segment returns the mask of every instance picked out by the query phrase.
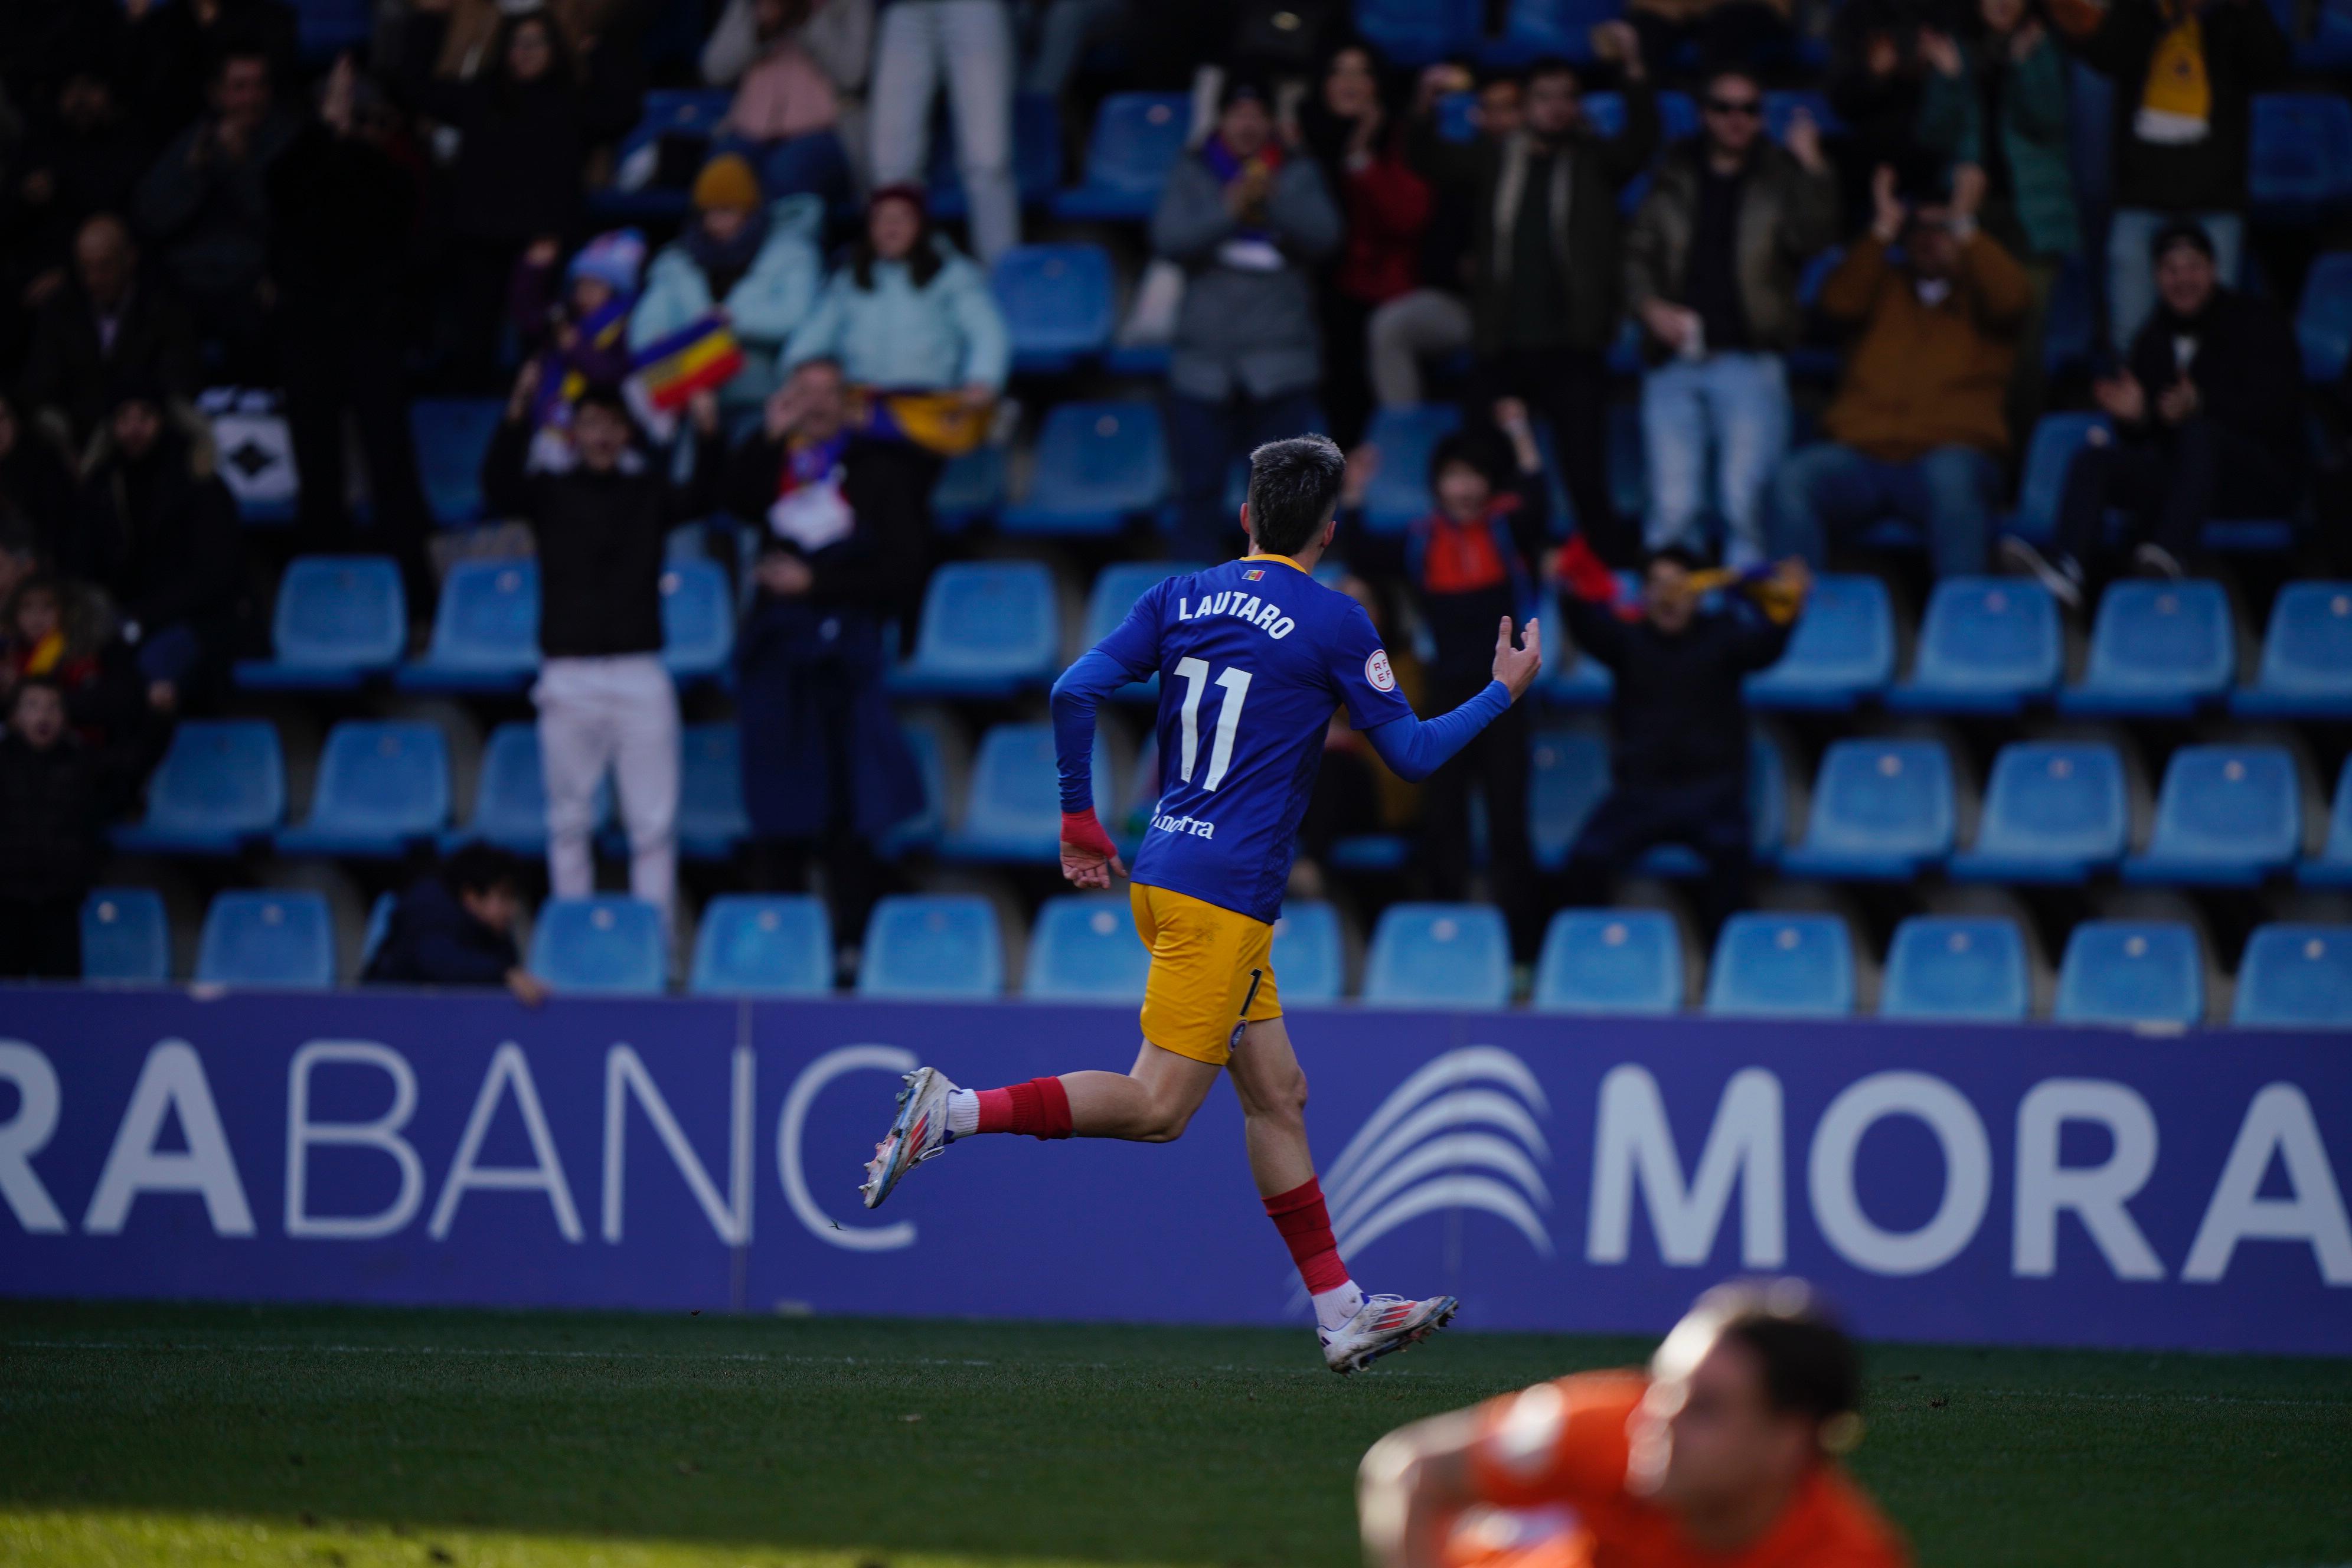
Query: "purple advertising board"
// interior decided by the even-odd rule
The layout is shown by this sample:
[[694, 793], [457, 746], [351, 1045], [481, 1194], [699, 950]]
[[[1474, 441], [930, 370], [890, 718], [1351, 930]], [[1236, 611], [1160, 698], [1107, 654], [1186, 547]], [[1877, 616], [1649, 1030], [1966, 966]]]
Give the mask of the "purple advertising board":
[[[923, 1060], [979, 1087], [1131, 1059], [1135, 1015], [1116, 1006], [567, 999], [529, 1011], [503, 998], [392, 994], [218, 994], [31, 989], [0, 991], [0, 1294], [26, 1296], [605, 1307], [1261, 1323], [1304, 1321], [1305, 1300], [1249, 1181], [1234, 1100], [1222, 1088], [1175, 1144], [973, 1139], [913, 1175], [882, 1211], [858, 1205], [861, 1164], [889, 1118], [896, 1074]], [[1796, 1271], [1822, 1283], [1862, 1333], [1901, 1340], [2352, 1354], [2352, 1041], [2341, 1036], [1689, 1019], [1634, 1020], [1345, 1008], [1296, 1012], [1290, 1024], [1313, 1088], [1308, 1119], [1343, 1252], [1367, 1289], [1460, 1295], [1465, 1329], [1659, 1331], [1713, 1280], [1740, 1272]]]

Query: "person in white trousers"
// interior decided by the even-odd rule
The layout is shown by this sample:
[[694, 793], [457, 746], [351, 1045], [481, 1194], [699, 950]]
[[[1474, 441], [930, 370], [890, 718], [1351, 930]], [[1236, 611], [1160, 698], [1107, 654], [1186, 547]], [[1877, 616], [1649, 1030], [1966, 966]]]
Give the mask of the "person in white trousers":
[[870, 101], [874, 189], [924, 181], [929, 149], [930, 106], [944, 74], [961, 174], [969, 206], [971, 247], [984, 268], [1020, 241], [1020, 213], [1013, 164], [1012, 99], [1016, 60], [1013, 16], [1004, 0], [889, 0], [880, 18]]
[[546, 658], [533, 689], [547, 804], [551, 891], [558, 898], [585, 897], [593, 890], [593, 836], [597, 790], [608, 768], [614, 775], [619, 813], [629, 841], [631, 894], [663, 910], [666, 922], [674, 899], [677, 854], [676, 820], [680, 784], [680, 719], [675, 686], [659, 653]]

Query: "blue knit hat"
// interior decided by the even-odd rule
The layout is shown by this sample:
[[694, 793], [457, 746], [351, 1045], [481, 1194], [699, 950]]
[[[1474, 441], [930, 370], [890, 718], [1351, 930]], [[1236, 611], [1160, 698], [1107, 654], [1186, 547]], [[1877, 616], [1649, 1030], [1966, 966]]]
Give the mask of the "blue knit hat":
[[639, 279], [646, 256], [646, 240], [637, 229], [630, 228], [604, 233], [585, 243], [572, 259], [566, 272], [567, 284], [587, 278], [603, 281], [619, 296], [633, 296], [638, 291]]

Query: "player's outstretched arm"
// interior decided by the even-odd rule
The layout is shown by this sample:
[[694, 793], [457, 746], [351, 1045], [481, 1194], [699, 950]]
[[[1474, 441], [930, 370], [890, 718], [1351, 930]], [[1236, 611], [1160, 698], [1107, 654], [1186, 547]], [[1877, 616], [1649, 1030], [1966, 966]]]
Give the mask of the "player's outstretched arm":
[[1413, 783], [1426, 777], [1527, 692], [1541, 668], [1540, 623], [1531, 618], [1526, 626], [1523, 641], [1514, 643], [1512, 617], [1503, 616], [1500, 623], [1492, 679], [1487, 687], [1452, 711], [1430, 721], [1402, 717], [1365, 731], [1366, 737], [1384, 763], [1402, 778]]

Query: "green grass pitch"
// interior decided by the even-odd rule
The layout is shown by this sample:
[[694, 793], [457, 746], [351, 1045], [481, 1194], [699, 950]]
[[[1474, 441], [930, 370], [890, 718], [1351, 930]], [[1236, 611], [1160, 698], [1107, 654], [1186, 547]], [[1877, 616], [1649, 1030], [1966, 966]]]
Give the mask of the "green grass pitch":
[[[822, 1565], [826, 1568], [961, 1568], [962, 1564], [1120, 1563], [1344, 1568], [1355, 1562], [1350, 1478], [1362, 1449], [1391, 1426], [1570, 1369], [1629, 1363], [1648, 1351], [1643, 1342], [1454, 1333], [1349, 1381], [1324, 1373], [1305, 1333], [967, 1322], [0, 1303], [0, 1563], [239, 1563], [343, 1568], [389, 1564]], [[1869, 1434], [1855, 1466], [1931, 1564], [2315, 1565], [2352, 1563], [2352, 1362], [1879, 1346], [1869, 1353]]]

